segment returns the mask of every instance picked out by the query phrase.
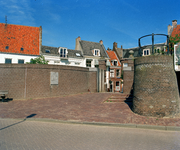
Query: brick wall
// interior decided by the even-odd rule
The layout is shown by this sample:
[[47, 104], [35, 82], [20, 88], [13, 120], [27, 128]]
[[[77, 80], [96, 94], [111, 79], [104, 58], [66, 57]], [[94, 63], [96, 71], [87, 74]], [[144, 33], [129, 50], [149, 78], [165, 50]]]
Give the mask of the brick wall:
[[[0, 64], [0, 90], [8, 90], [9, 92], [8, 96], [9, 98], [18, 99], [27, 99], [34, 98], [49, 97], [53, 97], [62, 95], [80, 93], [84, 92], [88, 92], [88, 88], [91, 92], [96, 92], [97, 90], [97, 84], [96, 71], [91, 71], [90, 72], [88, 68], [65, 66], [45, 65], [29, 64]], [[58, 85], [50, 85], [50, 77], [51, 72], [58, 72]]]
[[146, 57], [143, 57], [135, 59], [134, 78], [134, 90], [133, 107], [133, 111], [141, 115], [150, 116], [167, 116], [174, 115], [179, 112], [179, 97], [177, 81], [175, 72], [173, 66], [173, 57], [171, 56], [150, 56]]
[[134, 74], [134, 60], [130, 59], [125, 59], [120, 62], [123, 63], [121, 64], [126, 63], [128, 64], [128, 68], [131, 68], [126, 70], [125, 69], [124, 67], [123, 69], [123, 65], [122, 65], [123, 77], [123, 93], [130, 94], [132, 87], [133, 89]]
[[[16, 25], [0, 23], [0, 52], [11, 53], [26, 54], [35, 55], [39, 55], [42, 42], [42, 27], [32, 27], [28, 26]], [[23, 50], [21, 49], [22, 47], [23, 49]]]

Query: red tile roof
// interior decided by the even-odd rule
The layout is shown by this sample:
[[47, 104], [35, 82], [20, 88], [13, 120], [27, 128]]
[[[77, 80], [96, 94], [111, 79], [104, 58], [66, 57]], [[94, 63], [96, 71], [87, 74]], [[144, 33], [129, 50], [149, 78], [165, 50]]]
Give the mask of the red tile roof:
[[40, 46], [41, 42], [40, 37], [42, 29], [41, 27], [32, 27], [28, 26], [16, 25], [0, 23], [0, 52], [11, 53], [25, 54], [34, 55], [39, 55], [40, 53]]
[[117, 56], [114, 51], [107, 51], [109, 50], [106, 51], [110, 59], [109, 60], [112, 66], [113, 66], [111, 62], [111, 60], [117, 60], [118, 62], [118, 66], [122, 66], [121, 65], [117, 57]]
[[180, 25], [177, 25], [176, 28], [173, 29], [171, 36], [174, 37], [176, 36], [174, 35], [178, 35], [176, 34], [180, 35]]

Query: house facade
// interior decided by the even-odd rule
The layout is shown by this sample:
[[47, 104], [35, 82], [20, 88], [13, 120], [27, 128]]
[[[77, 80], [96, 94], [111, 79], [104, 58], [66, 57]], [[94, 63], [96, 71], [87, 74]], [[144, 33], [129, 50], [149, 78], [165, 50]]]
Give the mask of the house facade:
[[86, 67], [85, 62], [85, 60], [81, 52], [82, 51], [68, 49], [64, 47], [57, 47], [43, 46], [42, 44], [41, 55], [43, 55], [48, 62], [48, 64], [55, 65], [67, 65], [71, 66]]
[[123, 91], [122, 87], [123, 89], [123, 82], [122, 78], [121, 74], [122, 76], [121, 64], [117, 56], [115, 51], [112, 51], [112, 50], [108, 48], [108, 50], [106, 51], [110, 59], [109, 60], [110, 64], [109, 73], [109, 82], [107, 86], [108, 87], [108, 91], [111, 92], [121, 92]]
[[97, 69], [97, 86], [98, 92], [103, 92], [107, 91], [107, 76], [109, 73], [109, 69], [108, 69], [110, 65], [109, 61], [109, 57], [106, 52], [106, 50], [103, 44], [103, 42], [101, 39], [99, 43], [95, 42], [85, 41], [80, 39], [82, 38], [79, 37], [77, 38], [76, 39], [76, 43], [75, 50], [77, 50], [81, 51], [83, 56], [85, 60], [85, 66], [89, 68], [93, 68]]
[[33, 59], [39, 56], [40, 54], [41, 47], [42, 43], [42, 27], [35, 27], [29, 26], [17, 25], [1, 23], [0, 24], [0, 63], [17, 63], [23, 64], [27, 62], [30, 62], [30, 59], [33, 58]]

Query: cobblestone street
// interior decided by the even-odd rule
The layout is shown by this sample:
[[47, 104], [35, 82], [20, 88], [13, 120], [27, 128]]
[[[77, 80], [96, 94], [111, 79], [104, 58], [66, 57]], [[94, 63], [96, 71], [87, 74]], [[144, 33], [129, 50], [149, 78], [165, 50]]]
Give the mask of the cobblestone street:
[[[134, 124], [150, 125], [173, 126], [180, 126], [180, 118], [160, 118], [141, 116], [136, 114], [131, 111], [130, 106], [129, 108], [130, 103], [124, 102], [126, 95], [122, 94], [102, 93], [83, 93], [85, 94], [80, 94], [65, 96], [54, 98], [35, 99], [29, 100], [15, 100], [13, 101], [0, 103], [0, 118], [21, 118], [23, 119], [29, 116], [32, 118], [40, 118], [55, 119], [67, 121], [88, 122], [100, 122], [111, 123]], [[115, 103], [113, 100], [114, 98], [118, 99]]]

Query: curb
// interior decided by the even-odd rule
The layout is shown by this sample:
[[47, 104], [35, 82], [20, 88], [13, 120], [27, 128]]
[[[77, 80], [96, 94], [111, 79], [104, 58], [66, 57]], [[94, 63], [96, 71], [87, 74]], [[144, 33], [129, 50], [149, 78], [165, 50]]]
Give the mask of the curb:
[[133, 128], [144, 129], [150, 129], [157, 130], [174, 131], [180, 131], [180, 127], [178, 126], [160, 126], [150, 125], [134, 124], [128, 124], [112, 123], [96, 122], [88, 122], [72, 121], [66, 121], [54, 119], [40, 118], [28, 118], [22, 119], [6, 118], [0, 118], [0, 119], [9, 120], [13, 120], [28, 121], [32, 121], [47, 122], [58, 123], [71, 124], [88, 125], [102, 126], [117, 127]]

